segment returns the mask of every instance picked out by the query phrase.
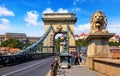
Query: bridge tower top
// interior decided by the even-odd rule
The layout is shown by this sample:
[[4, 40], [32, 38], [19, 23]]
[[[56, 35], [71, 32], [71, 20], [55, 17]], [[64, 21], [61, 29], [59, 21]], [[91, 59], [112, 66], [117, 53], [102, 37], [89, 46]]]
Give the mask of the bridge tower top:
[[45, 22], [48, 21], [53, 21], [51, 22], [56, 21], [63, 21], [61, 22], [66, 21], [70, 21], [71, 23], [71, 21], [75, 23], [77, 20], [76, 15], [73, 13], [45, 13], [43, 16], [42, 20]]

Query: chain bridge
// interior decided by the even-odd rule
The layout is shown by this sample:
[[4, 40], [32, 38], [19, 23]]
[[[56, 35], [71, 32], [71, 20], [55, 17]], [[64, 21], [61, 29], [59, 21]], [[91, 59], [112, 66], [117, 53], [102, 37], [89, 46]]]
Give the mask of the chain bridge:
[[[51, 65], [51, 63], [55, 62], [55, 58], [53, 57], [59, 53], [67, 53], [67, 54], [76, 49], [75, 43], [74, 30], [74, 24], [76, 23], [77, 19], [74, 13], [48, 13], [44, 14], [42, 19], [44, 23], [44, 33], [40, 40], [28, 47], [23, 50], [20, 51], [15, 54], [9, 55], [0, 56], [0, 67], [2, 66], [6, 66], [19, 64], [18, 66], [8, 67], [0, 69], [0, 76], [50, 76], [50, 75], [53, 76], [77, 76], [81, 75], [86, 76], [103, 76], [102, 74], [109, 76], [120, 76], [120, 61], [118, 60], [112, 60], [110, 57], [109, 44], [108, 39], [115, 35], [113, 34], [115, 33], [109, 33], [106, 29], [107, 21], [106, 17], [103, 12], [99, 11], [98, 11], [93, 14], [93, 15], [90, 22], [91, 26], [90, 32], [85, 41], [87, 44], [88, 42], [87, 57], [85, 61], [86, 65], [84, 63], [84, 67], [81, 63], [78, 67], [71, 66], [73, 67], [69, 70], [60, 69], [59, 68], [57, 72], [57, 67], [54, 67], [58, 64], [57, 63], [56, 61], [55, 65]], [[55, 40], [55, 36], [60, 33], [61, 34], [63, 34], [64, 40], [64, 45], [63, 49], [65, 50], [59, 51], [61, 50], [57, 48]], [[70, 53], [70, 55], [68, 58], [66, 57], [63, 59], [69, 60], [71, 64], [72, 58]], [[48, 75], [45, 74], [48, 73], [48, 72], [50, 68], [52, 72]], [[95, 70], [99, 72], [101, 73], [97, 73], [90, 70]], [[63, 65], [63, 66], [66, 64], [64, 60]], [[67, 62], [67, 65], [69, 65], [69, 62]], [[61, 75], [60, 75], [56, 73], [61, 73]], [[61, 55], [60, 58], [62, 57]], [[32, 62], [27, 62], [30, 61]], [[19, 63], [24, 63], [22, 64]], [[87, 67], [88, 69], [85, 68]], [[12, 69], [12, 73], [11, 71]]]
[[63, 14], [57, 13], [49, 13], [51, 14], [47, 13], [49, 14], [44, 14], [43, 18], [42, 19], [44, 23], [44, 29], [45, 33], [44, 34], [40, 39], [40, 40], [28, 47], [23, 50], [22, 50], [17, 53], [12, 55], [0, 56], [0, 65], [12, 65], [25, 62], [27, 61], [34, 60], [47, 57], [52, 56], [58, 52], [59, 51], [56, 47], [55, 39], [55, 35], [59, 34], [57, 33], [62, 33], [64, 37], [65, 47], [63, 48], [67, 51], [65, 52], [70, 52], [68, 51], [73, 50], [75, 49], [75, 45], [74, 28], [74, 23], [76, 22], [77, 18], [76, 19], [75, 14], [71, 13], [61, 13]]

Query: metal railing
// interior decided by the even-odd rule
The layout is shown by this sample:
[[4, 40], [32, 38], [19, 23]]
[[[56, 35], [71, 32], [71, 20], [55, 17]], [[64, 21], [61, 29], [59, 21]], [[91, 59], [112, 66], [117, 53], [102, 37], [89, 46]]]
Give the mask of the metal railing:
[[6, 66], [18, 64], [23, 63], [29, 61], [40, 59], [51, 56], [53, 56], [53, 53], [34, 53], [30, 54], [26, 54], [14, 55], [4, 56], [0, 56], [0, 66]]

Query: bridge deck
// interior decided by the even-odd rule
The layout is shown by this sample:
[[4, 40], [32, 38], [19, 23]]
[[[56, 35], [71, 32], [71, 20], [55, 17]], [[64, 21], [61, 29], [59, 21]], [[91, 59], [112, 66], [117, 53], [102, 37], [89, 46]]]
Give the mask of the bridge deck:
[[50, 58], [46, 58], [38, 60], [31, 61], [24, 63], [12, 66], [8, 66], [0, 68], [0, 76], [46, 76], [46, 75], [50, 69], [50, 65], [54, 62], [54, 58], [52, 57], [48, 57]]
[[57, 75], [58, 76], [106, 76], [104, 75], [103, 75], [94, 71], [90, 70], [85, 67], [85, 65], [76, 65], [74, 66], [73, 66], [69, 69], [59, 69]]

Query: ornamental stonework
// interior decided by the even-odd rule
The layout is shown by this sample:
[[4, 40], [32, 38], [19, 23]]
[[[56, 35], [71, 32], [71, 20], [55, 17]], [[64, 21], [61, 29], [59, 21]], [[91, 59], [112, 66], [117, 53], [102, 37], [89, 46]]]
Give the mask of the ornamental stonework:
[[90, 34], [93, 33], [108, 33], [107, 29], [106, 31], [107, 23], [107, 19], [105, 15], [102, 11], [97, 11], [92, 15], [90, 23], [91, 26], [90, 27]]

